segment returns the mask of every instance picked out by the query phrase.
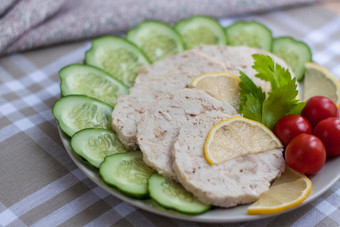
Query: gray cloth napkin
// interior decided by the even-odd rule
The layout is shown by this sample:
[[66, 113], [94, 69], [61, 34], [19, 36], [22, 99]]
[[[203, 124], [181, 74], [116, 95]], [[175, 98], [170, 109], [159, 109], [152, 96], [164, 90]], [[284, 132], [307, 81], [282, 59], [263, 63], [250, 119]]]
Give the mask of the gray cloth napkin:
[[285, 0], [283, 1], [273, 0], [163, 0], [51, 0], [0, 0], [0, 56], [20, 51], [28, 50], [54, 44], [84, 39], [105, 34], [114, 34], [126, 31], [128, 29], [135, 26], [142, 21], [148, 19], [155, 19], [170, 23], [175, 22], [176, 20], [198, 14], [207, 15], [215, 17], [224, 17], [253, 12], [262, 11], [287, 6], [296, 5], [318, 1], [319, 0]]

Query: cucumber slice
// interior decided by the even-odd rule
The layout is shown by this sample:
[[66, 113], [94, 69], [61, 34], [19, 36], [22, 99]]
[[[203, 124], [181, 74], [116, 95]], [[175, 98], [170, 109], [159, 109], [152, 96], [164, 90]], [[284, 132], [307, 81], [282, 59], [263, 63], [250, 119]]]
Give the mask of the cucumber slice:
[[117, 138], [116, 134], [110, 130], [100, 129], [91, 128], [89, 129], [84, 129], [74, 134], [71, 139], [71, 146], [75, 153], [76, 153], [90, 163], [94, 167], [98, 168], [103, 161], [106, 156], [113, 154], [126, 152], [127, 151], [121, 142]]
[[96, 128], [111, 129], [111, 114], [113, 110], [112, 106], [108, 104], [87, 96], [79, 95], [68, 95], [70, 96], [65, 96], [56, 101], [55, 105], [53, 107], [52, 112], [57, 120], [60, 127], [63, 132], [69, 136], [71, 136], [78, 131], [85, 128]]
[[106, 183], [117, 188], [129, 196], [137, 198], [146, 198], [149, 194], [148, 190], [147, 183], [148, 178], [152, 175], [154, 171], [143, 162], [142, 157], [142, 153], [138, 151], [123, 153], [111, 155], [106, 157], [100, 166], [99, 171], [100, 175], [104, 181]]
[[312, 54], [310, 49], [308, 45], [302, 41], [298, 41], [291, 37], [286, 36], [282, 37], [275, 38], [273, 42], [272, 53], [283, 59], [291, 68], [293, 71], [298, 81], [302, 80], [304, 76], [305, 67], [305, 63], [308, 62], [312, 61]]
[[272, 46], [272, 34], [271, 30], [264, 25], [255, 21], [238, 21], [227, 27], [225, 31], [228, 39], [229, 45], [234, 46], [247, 46], [251, 47], [265, 50], [270, 51]]
[[226, 37], [223, 28], [216, 19], [210, 17], [204, 16], [195, 16], [190, 18], [181, 20], [177, 22], [174, 26], [175, 30], [179, 32], [183, 39], [186, 49], [191, 49], [196, 46], [201, 45], [223, 45], [227, 43]]
[[148, 181], [148, 186], [151, 198], [152, 198], [161, 205], [168, 208], [175, 209], [175, 210], [189, 214], [197, 214], [202, 213], [210, 209], [212, 206], [203, 204], [196, 200], [192, 194], [184, 189], [181, 185], [174, 181], [166, 178], [157, 174], [153, 174]]
[[61, 79], [61, 92], [63, 96], [74, 94], [80, 94], [90, 96], [112, 105], [115, 106], [118, 96], [129, 94], [129, 89], [123, 84], [118, 80], [112, 77], [108, 74], [96, 68], [86, 65], [77, 64], [73, 64], [63, 68], [59, 71], [59, 75]]
[[91, 49], [86, 52], [85, 57], [85, 63], [91, 65], [95, 66], [102, 69], [110, 74], [115, 78], [121, 81], [126, 85], [130, 87], [134, 84], [135, 77], [137, 76], [137, 70], [143, 65], [149, 64], [149, 61], [141, 50], [137, 46], [125, 39], [120, 37], [110, 36], [102, 36], [104, 37], [97, 38], [92, 41], [92, 45]]
[[184, 46], [180, 36], [173, 28], [166, 24], [161, 22], [155, 21], [147, 21], [140, 24], [136, 27], [130, 30], [127, 34], [127, 39], [133, 42], [141, 48], [152, 62], [156, 61], [168, 56], [174, 55], [183, 51], [184, 50]]

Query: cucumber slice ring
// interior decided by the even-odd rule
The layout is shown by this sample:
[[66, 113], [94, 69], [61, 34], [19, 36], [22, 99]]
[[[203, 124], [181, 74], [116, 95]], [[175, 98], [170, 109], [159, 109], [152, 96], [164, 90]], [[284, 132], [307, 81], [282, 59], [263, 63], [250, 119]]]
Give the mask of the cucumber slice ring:
[[115, 78], [121, 81], [130, 88], [134, 83], [135, 78], [137, 75], [137, 70], [142, 66], [150, 63], [146, 56], [144, 54], [136, 45], [121, 37], [111, 36], [102, 36], [104, 37], [97, 38], [92, 41], [92, 45], [91, 49], [86, 52], [85, 57], [85, 63], [102, 69], [111, 75]]
[[238, 21], [229, 26], [225, 29], [226, 35], [229, 42], [229, 45], [234, 46], [242, 46], [242, 45], [251, 47], [265, 50], [270, 51], [272, 46], [272, 34], [271, 30], [264, 25], [258, 22], [254, 21]]
[[92, 128], [88, 128], [80, 131], [74, 134], [71, 139], [71, 146], [74, 152], [83, 158], [94, 167], [99, 168], [100, 164], [103, 162], [105, 157], [113, 154], [127, 152], [124, 146], [117, 138], [116, 134], [112, 131], [107, 130], [103, 129]]
[[174, 26], [175, 30], [179, 32], [184, 42], [187, 49], [191, 49], [196, 46], [201, 45], [223, 45], [227, 44], [227, 39], [223, 28], [216, 19], [206, 16], [195, 16], [190, 18], [189, 18], [178, 21]]
[[287, 36], [281, 36], [283, 37], [279, 37], [275, 38], [273, 42], [272, 53], [283, 59], [292, 69], [298, 81], [300, 81], [304, 78], [305, 64], [307, 62], [311, 62], [312, 60], [312, 53], [308, 45], [305, 43], [301, 41], [295, 40], [294, 38]]
[[102, 163], [99, 168], [99, 173], [105, 183], [112, 186], [117, 188], [125, 194], [132, 197], [137, 198], [147, 198], [149, 194], [147, 183], [148, 178], [153, 174], [154, 170], [149, 167], [143, 162], [142, 157], [142, 153], [138, 151], [124, 153], [114, 154], [106, 157]]
[[98, 99], [111, 105], [115, 106], [118, 96], [129, 94], [129, 89], [123, 84], [118, 80], [112, 77], [108, 74], [101, 70], [91, 66], [78, 64], [74, 64], [62, 68], [59, 72], [61, 82], [60, 86], [62, 95], [64, 96], [72, 94], [77, 94], [86, 95]]
[[192, 194], [184, 189], [180, 184], [174, 181], [157, 174], [153, 174], [148, 181], [148, 186], [151, 198], [161, 205], [168, 208], [177, 210], [178, 211], [189, 214], [199, 214], [204, 212], [210, 209], [212, 205], [207, 205], [203, 204], [196, 200]]
[[71, 137], [75, 133], [80, 130], [86, 128], [96, 128], [111, 129], [111, 114], [113, 110], [112, 106], [108, 104], [87, 96], [79, 95], [68, 95], [70, 96], [65, 96], [56, 101], [55, 105], [53, 107], [52, 112], [55, 117], [56, 118], [61, 129], [64, 133]]
[[144, 52], [152, 62], [156, 61], [168, 56], [174, 55], [183, 51], [184, 49], [184, 45], [182, 40], [179, 34], [170, 26], [162, 22], [150, 20], [141, 23], [136, 27], [130, 30], [127, 34], [127, 39], [139, 46]]

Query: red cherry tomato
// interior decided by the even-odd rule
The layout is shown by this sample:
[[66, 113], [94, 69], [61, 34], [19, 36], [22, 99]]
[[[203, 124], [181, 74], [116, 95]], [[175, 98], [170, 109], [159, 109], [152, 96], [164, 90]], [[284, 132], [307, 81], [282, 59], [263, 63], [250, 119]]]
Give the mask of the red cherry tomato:
[[311, 134], [312, 132], [312, 128], [310, 124], [306, 118], [302, 116], [298, 115], [287, 115], [279, 120], [276, 124], [273, 130], [274, 134], [279, 138], [284, 145], [285, 146], [287, 146], [290, 141], [295, 137], [300, 134], [304, 133]]
[[312, 126], [314, 128], [318, 122], [324, 119], [331, 117], [339, 117], [339, 112], [337, 107], [335, 103], [330, 99], [326, 97], [320, 96], [316, 96], [307, 100], [306, 105], [302, 111], [301, 115], [302, 115], [308, 119]]
[[331, 117], [333, 118], [328, 118], [321, 121], [316, 125], [313, 131], [314, 135], [321, 139], [325, 146], [327, 155], [330, 156], [339, 156], [340, 154], [340, 120], [339, 118]]
[[325, 162], [326, 158], [326, 151], [324, 146], [321, 140], [315, 136], [308, 134], [300, 134], [293, 139], [288, 145], [285, 152], [285, 158], [288, 166], [301, 173], [308, 174], [314, 174], [318, 172], [323, 166]]

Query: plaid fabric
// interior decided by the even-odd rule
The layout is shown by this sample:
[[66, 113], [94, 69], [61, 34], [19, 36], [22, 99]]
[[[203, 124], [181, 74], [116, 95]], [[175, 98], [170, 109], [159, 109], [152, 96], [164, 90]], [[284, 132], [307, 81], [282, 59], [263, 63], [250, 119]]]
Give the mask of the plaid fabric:
[[[90, 47], [90, 41], [65, 45], [9, 56], [0, 60], [0, 203], [0, 226], [83, 226], [104, 226], [108, 225], [123, 226], [197, 226], [206, 224], [193, 223], [162, 217], [136, 208], [110, 195], [87, 178], [75, 165], [67, 154], [60, 140], [57, 129], [57, 124], [51, 112], [51, 108], [60, 95], [59, 85], [58, 70], [65, 65], [82, 61], [86, 50]], [[275, 36], [286, 35], [291, 35], [308, 43], [312, 48], [314, 61], [326, 67], [340, 79], [340, 2], [332, 2], [325, 5], [317, 5], [259, 15], [252, 15], [240, 18], [222, 19], [221, 24], [226, 25], [237, 19], [255, 19], [267, 25], [272, 29]], [[296, 210], [278, 216], [251, 222], [230, 224], [233, 226], [340, 226], [340, 180], [331, 189], [312, 202]]]
[[[139, 24], [140, 22], [150, 18], [167, 22], [173, 22], [179, 19], [198, 14], [203, 14], [217, 17], [238, 15], [247, 12], [254, 12], [280, 8], [292, 5], [300, 5], [322, 0], [286, 0], [282, 1], [272, 0], [214, 0], [213, 4], [208, 0], [196, 0], [194, 5], [191, 0], [172, 0], [171, 2], [164, 0], [128, 0], [120, 1], [117, 5], [117, 1], [99, 0], [74, 0], [70, 1], [60, 0], [1, 0], [0, 7], [0, 55], [13, 53], [68, 41], [82, 40], [96, 36], [124, 31]], [[5, 13], [1, 17], [1, 11]]]

